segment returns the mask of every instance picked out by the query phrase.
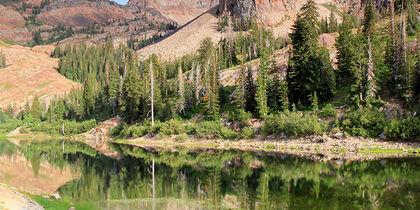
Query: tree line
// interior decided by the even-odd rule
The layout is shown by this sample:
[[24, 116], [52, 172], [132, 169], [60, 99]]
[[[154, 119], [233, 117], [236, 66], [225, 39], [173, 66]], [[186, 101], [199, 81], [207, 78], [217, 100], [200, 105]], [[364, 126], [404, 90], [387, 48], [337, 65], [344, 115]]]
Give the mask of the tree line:
[[[165, 121], [175, 118], [189, 118], [202, 115], [205, 120], [219, 120], [224, 113], [239, 113], [246, 111], [257, 117], [276, 123], [271, 116], [277, 113], [286, 112], [284, 119], [290, 117], [289, 110], [294, 111], [316, 112], [322, 106], [332, 102], [347, 106], [350, 110], [356, 110], [383, 105], [381, 97], [388, 91], [404, 100], [407, 106], [416, 106], [420, 94], [419, 51], [410, 51], [407, 46], [408, 38], [414, 39], [408, 32], [408, 18], [414, 11], [408, 6], [400, 10], [399, 20], [394, 11], [389, 32], [383, 34], [382, 25], [377, 24], [378, 14], [371, 1], [367, 1], [361, 28], [353, 28], [353, 20], [344, 14], [341, 25], [337, 25], [338, 37], [335, 46], [337, 50], [337, 70], [332, 67], [329, 50], [317, 42], [322, 29], [314, 0], [309, 0], [301, 9], [290, 33], [291, 52], [286, 79], [278, 78], [274, 73], [274, 61], [271, 56], [274, 51], [284, 46], [287, 42], [274, 39], [271, 32], [257, 25], [251, 26], [248, 32], [232, 34], [214, 44], [210, 38], [204, 39], [196, 53], [170, 61], [163, 61], [155, 55], [141, 61], [133, 50], [122, 45], [115, 49], [109, 39], [102, 45], [89, 47], [83, 44], [76, 46], [57, 47], [51, 56], [60, 58], [58, 71], [68, 78], [83, 84], [83, 89], [72, 91], [67, 97], [54, 100], [43, 115], [44, 120], [54, 121], [65, 119], [85, 120], [94, 118], [101, 121], [120, 114], [129, 124], [146, 122]], [[240, 66], [238, 84], [234, 87], [220, 87], [219, 76], [222, 70], [233, 66]], [[255, 79], [249, 61], [259, 59], [259, 65]], [[331, 113], [335, 111], [331, 106], [326, 106]], [[308, 121], [312, 122], [312, 118], [303, 117]], [[415, 29], [419, 29], [417, 21]], [[229, 33], [229, 26], [225, 31]]]

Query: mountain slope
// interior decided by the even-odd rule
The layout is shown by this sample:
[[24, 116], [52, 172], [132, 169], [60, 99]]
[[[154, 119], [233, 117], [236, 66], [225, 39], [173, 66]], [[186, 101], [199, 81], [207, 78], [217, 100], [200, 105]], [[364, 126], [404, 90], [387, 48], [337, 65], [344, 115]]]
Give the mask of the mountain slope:
[[6, 68], [0, 69], [0, 108], [5, 109], [10, 103], [16, 108], [16, 112], [25, 105], [26, 101], [31, 101], [36, 95], [40, 96], [40, 100], [48, 104], [49, 100], [56, 96], [65, 94], [71, 91], [71, 89], [81, 87], [81, 85], [70, 80], [59, 74], [55, 69], [58, 65], [58, 59], [51, 58], [50, 55], [55, 46], [39, 46], [32, 49], [15, 45], [9, 45], [0, 41], [0, 49], [5, 55], [8, 66]]
[[186, 54], [195, 52], [198, 48], [202, 40], [207, 37], [211, 37], [214, 42], [218, 42], [222, 34], [217, 31], [217, 26], [218, 20], [216, 14], [217, 9], [215, 6], [214, 8], [205, 13], [190, 23], [182, 27], [181, 29], [165, 39], [152, 45], [146, 47], [139, 50], [138, 53], [141, 57], [147, 57], [152, 54], [155, 53], [163, 59], [168, 60], [176, 58]]
[[166, 17], [176, 21], [179, 25], [183, 25], [195, 18], [201, 14], [218, 5], [220, 0], [130, 0], [126, 5], [133, 5], [138, 6], [145, 9], [153, 9], [159, 12]]

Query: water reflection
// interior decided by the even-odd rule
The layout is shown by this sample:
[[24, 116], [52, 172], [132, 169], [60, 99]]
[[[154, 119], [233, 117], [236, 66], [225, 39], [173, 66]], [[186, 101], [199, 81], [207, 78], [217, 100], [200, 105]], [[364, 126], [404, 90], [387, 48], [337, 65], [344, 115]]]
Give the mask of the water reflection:
[[321, 209], [349, 209], [357, 208], [368, 209], [385, 208], [420, 209], [420, 159], [386, 159], [378, 161], [348, 162], [342, 161], [320, 162], [301, 159], [276, 153], [253, 153], [237, 151], [193, 150], [180, 149], [170, 151], [151, 148], [142, 148], [125, 145], [111, 144], [111, 148], [124, 156], [119, 160], [105, 156], [83, 143], [67, 142], [63, 151], [61, 141], [22, 143], [20, 148], [9, 145], [0, 140], [0, 155], [21, 152], [31, 161], [45, 161], [59, 168], [67, 167], [81, 175], [58, 188], [59, 193], [77, 203], [96, 202], [97, 208], [110, 209], [220, 209], [229, 208], [262, 209], [312, 208]]

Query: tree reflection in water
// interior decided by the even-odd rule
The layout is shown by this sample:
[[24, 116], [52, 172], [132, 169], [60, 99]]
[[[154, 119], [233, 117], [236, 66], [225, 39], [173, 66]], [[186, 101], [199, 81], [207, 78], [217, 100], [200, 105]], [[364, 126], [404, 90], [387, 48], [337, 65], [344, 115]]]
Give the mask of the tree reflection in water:
[[[123, 158], [117, 160], [104, 156], [85, 144], [67, 141], [63, 152], [61, 141], [22, 143], [20, 149], [0, 140], [0, 155], [12, 153], [18, 151], [22, 152], [27, 159], [36, 163], [41, 159], [62, 168], [67, 166], [72, 168], [81, 175], [59, 189], [60, 195], [70, 197], [73, 202], [97, 202], [98, 207], [123, 209], [132, 208], [165, 209], [172, 208], [195, 209], [220, 209], [227, 208], [266, 209], [301, 208], [334, 209], [343, 209], [399, 208], [420, 209], [420, 159], [386, 159], [375, 161], [350, 162], [342, 161], [319, 162], [275, 153], [254, 153], [239, 151], [192, 150], [180, 149], [176, 151], [148, 149], [126, 145], [112, 144], [112, 148], [122, 154]], [[253, 167], [257, 162], [263, 164], [258, 167]]]

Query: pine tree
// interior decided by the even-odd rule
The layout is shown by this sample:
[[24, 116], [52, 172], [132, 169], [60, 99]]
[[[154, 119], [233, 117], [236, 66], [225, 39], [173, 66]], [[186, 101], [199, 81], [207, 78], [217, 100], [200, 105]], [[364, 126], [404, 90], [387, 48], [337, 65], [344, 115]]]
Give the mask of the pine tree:
[[339, 35], [337, 41], [335, 45], [337, 50], [337, 58], [338, 62], [337, 63], [338, 67], [337, 74], [337, 85], [340, 87], [344, 87], [351, 84], [352, 82], [356, 80], [357, 72], [358, 71], [357, 66], [357, 49], [355, 45], [355, 37], [352, 33], [352, 26], [350, 20], [348, 16], [344, 16], [343, 21], [339, 29]]
[[0, 54], [0, 68], [5, 68], [7, 66], [6, 62], [6, 58], [4, 53], [1, 51]]
[[116, 110], [118, 106], [118, 101], [120, 97], [121, 83], [122, 78], [121, 77], [116, 67], [113, 67], [111, 70], [110, 78], [109, 80], [108, 95], [108, 100], [114, 115], [116, 112]]
[[290, 92], [289, 98], [291, 102], [296, 104], [300, 101], [303, 106], [308, 107], [311, 103], [310, 97], [316, 92], [321, 103], [329, 99], [332, 95], [335, 89], [335, 84], [334, 73], [331, 66], [327, 50], [319, 47], [318, 44], [319, 29], [317, 28], [318, 24], [318, 14], [316, 5], [313, 0], [308, 0], [306, 4], [301, 8], [290, 35], [293, 47], [291, 59], [289, 61], [289, 66], [287, 74], [288, 87]]
[[219, 114], [219, 97], [218, 92], [219, 94], [218, 71], [218, 67], [217, 62], [216, 53], [213, 53], [212, 57], [208, 60], [208, 64], [207, 66], [205, 76], [206, 74], [206, 100], [207, 108], [206, 112], [208, 117], [213, 120], [218, 118]]
[[185, 112], [186, 102], [184, 92], [185, 94], [185, 89], [183, 73], [181, 66], [182, 65], [179, 65], [178, 76], [178, 84], [177, 101], [177, 112], [181, 114], [184, 114]]
[[140, 79], [134, 69], [129, 69], [123, 84], [121, 101], [120, 102], [121, 110], [126, 121], [132, 123], [136, 120], [138, 119], [141, 114], [141, 105], [142, 101], [141, 92]]
[[361, 100], [368, 102], [373, 99], [375, 99], [378, 90], [377, 81], [375, 70], [375, 65], [379, 63], [375, 64], [374, 57], [379, 61], [378, 54], [374, 54], [376, 49], [373, 49], [373, 45], [372, 42], [377, 38], [375, 32], [375, 26], [374, 7], [371, 1], [372, 0], [368, 0], [365, 10], [364, 18], [363, 23], [362, 34], [364, 43], [366, 64], [365, 65], [365, 77], [363, 87], [364, 91], [361, 94], [365, 93]]
[[332, 11], [331, 11], [329, 19], [328, 32], [331, 33], [337, 32], [338, 28], [338, 24], [337, 20], [335, 16], [335, 13]]
[[246, 101], [245, 106], [245, 110], [252, 113], [255, 113], [256, 111], [257, 104], [256, 99], [256, 87], [254, 84], [254, 80], [253, 78], [251, 66], [247, 66], [247, 74], [245, 86], [245, 99]]
[[311, 106], [312, 110], [313, 111], [317, 112], [319, 110], [318, 101], [317, 93], [315, 91], [312, 97], [312, 102]]
[[41, 119], [42, 115], [42, 109], [41, 104], [39, 98], [39, 97], [40, 96], [36, 95], [33, 100], [32, 105], [30, 111], [30, 113], [34, 119]]
[[28, 101], [26, 101], [24, 108], [24, 116], [28, 115], [29, 113], [30, 115], [30, 105]]
[[93, 114], [95, 107], [94, 86], [94, 81], [93, 75], [90, 75], [85, 81], [83, 85], [83, 108], [84, 106], [83, 112], [84, 110], [83, 118], [87, 118], [91, 116]]
[[271, 64], [269, 63], [269, 59], [267, 54], [264, 51], [261, 57], [261, 61], [258, 72], [257, 83], [256, 102], [257, 100], [258, 108], [257, 106], [260, 115], [262, 118], [266, 118], [268, 114], [267, 98], [268, 80], [268, 73], [271, 68]]

